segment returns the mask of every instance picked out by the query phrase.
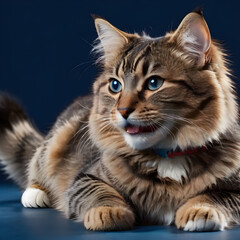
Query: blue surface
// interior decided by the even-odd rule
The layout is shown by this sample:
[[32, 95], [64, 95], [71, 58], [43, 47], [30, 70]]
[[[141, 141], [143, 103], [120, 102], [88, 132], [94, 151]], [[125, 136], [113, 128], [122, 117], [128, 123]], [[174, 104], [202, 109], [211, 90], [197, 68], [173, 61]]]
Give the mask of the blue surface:
[[117, 232], [94, 232], [85, 230], [81, 223], [77, 223], [67, 219], [59, 212], [53, 209], [29, 209], [22, 207], [20, 202], [21, 192], [16, 186], [9, 184], [2, 184], [0, 187], [0, 240], [16, 240], [20, 239], [27, 240], [42, 240], [49, 239], [53, 240], [56, 239], [61, 240], [65, 239], [70, 240], [74, 239], [83, 240], [105, 240], [112, 239], [116, 240], [131, 239], [144, 240], [148, 239], [155, 240], [153, 239], [164, 240], [184, 240], [188, 239], [193, 240], [209, 239], [214, 240], [223, 240], [228, 239], [235, 240], [240, 239], [240, 228], [236, 228], [222, 232], [191, 233], [179, 231], [173, 226], [169, 227], [155, 226], [151, 226], [137, 227], [131, 231]]

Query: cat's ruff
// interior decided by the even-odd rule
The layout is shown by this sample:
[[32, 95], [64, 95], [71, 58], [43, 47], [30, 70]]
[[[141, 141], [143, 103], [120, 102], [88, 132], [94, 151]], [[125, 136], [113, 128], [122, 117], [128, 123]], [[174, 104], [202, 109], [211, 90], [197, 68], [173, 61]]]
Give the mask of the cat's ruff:
[[177, 182], [182, 183], [183, 179], [187, 180], [188, 179], [188, 175], [190, 171], [189, 166], [189, 164], [185, 158], [186, 157], [190, 155], [195, 154], [200, 151], [205, 151], [208, 149], [205, 147], [200, 147], [198, 148], [193, 148], [182, 151], [179, 149], [174, 150], [164, 149], [153, 149], [154, 154], [160, 157], [159, 158], [159, 159], [152, 162], [146, 162], [145, 167], [146, 165], [146, 168], [150, 167], [152, 168], [156, 167], [159, 178], [165, 180], [163, 179], [168, 179], [173, 180]]

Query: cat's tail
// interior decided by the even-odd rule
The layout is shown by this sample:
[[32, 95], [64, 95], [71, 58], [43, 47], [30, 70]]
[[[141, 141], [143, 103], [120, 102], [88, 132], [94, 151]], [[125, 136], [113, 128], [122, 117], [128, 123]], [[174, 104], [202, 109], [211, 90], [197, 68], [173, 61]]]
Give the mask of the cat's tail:
[[20, 187], [24, 188], [27, 183], [27, 171], [28, 165], [36, 149], [41, 143], [43, 139], [42, 135], [36, 130], [30, 122], [26, 114], [20, 105], [12, 98], [5, 94], [0, 94], [0, 162], [3, 166], [5, 170], [9, 175]]

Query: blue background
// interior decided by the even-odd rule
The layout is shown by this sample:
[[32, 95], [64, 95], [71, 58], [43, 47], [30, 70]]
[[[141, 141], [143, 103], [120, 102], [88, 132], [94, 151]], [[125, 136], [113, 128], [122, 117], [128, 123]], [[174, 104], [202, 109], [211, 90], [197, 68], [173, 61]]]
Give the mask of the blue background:
[[[90, 53], [93, 41], [97, 37], [91, 13], [103, 16], [115, 26], [125, 31], [134, 32], [144, 31], [154, 37], [162, 35], [167, 31], [175, 29], [186, 14], [198, 6], [202, 6], [205, 18], [208, 24], [213, 38], [221, 42], [228, 53], [237, 88], [240, 75], [240, 33], [239, 29], [240, 19], [240, 3], [236, 1], [217, 0], [205, 1], [192, 0], [186, 1], [134, 0], [130, 1], [124, 0], [120, 1], [106, 0], [89, 0], [85, 1], [75, 0], [0, 0], [0, 90], [10, 93], [18, 98], [24, 106], [30, 117], [40, 130], [46, 133], [54, 122], [58, 114], [71, 103], [73, 99], [80, 95], [89, 94], [93, 82], [98, 73], [94, 60]], [[6, 178], [0, 172], [0, 179]]]

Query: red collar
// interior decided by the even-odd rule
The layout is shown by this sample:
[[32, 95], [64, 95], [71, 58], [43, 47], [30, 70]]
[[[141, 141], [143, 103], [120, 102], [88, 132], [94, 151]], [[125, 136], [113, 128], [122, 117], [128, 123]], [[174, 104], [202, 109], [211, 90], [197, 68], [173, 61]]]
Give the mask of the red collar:
[[200, 151], [207, 150], [207, 147], [203, 146], [203, 147], [192, 148], [182, 151], [178, 149], [174, 151], [173, 150], [161, 149], [154, 149], [155, 154], [160, 156], [164, 158], [174, 158], [179, 156], [190, 155], [191, 155]]

